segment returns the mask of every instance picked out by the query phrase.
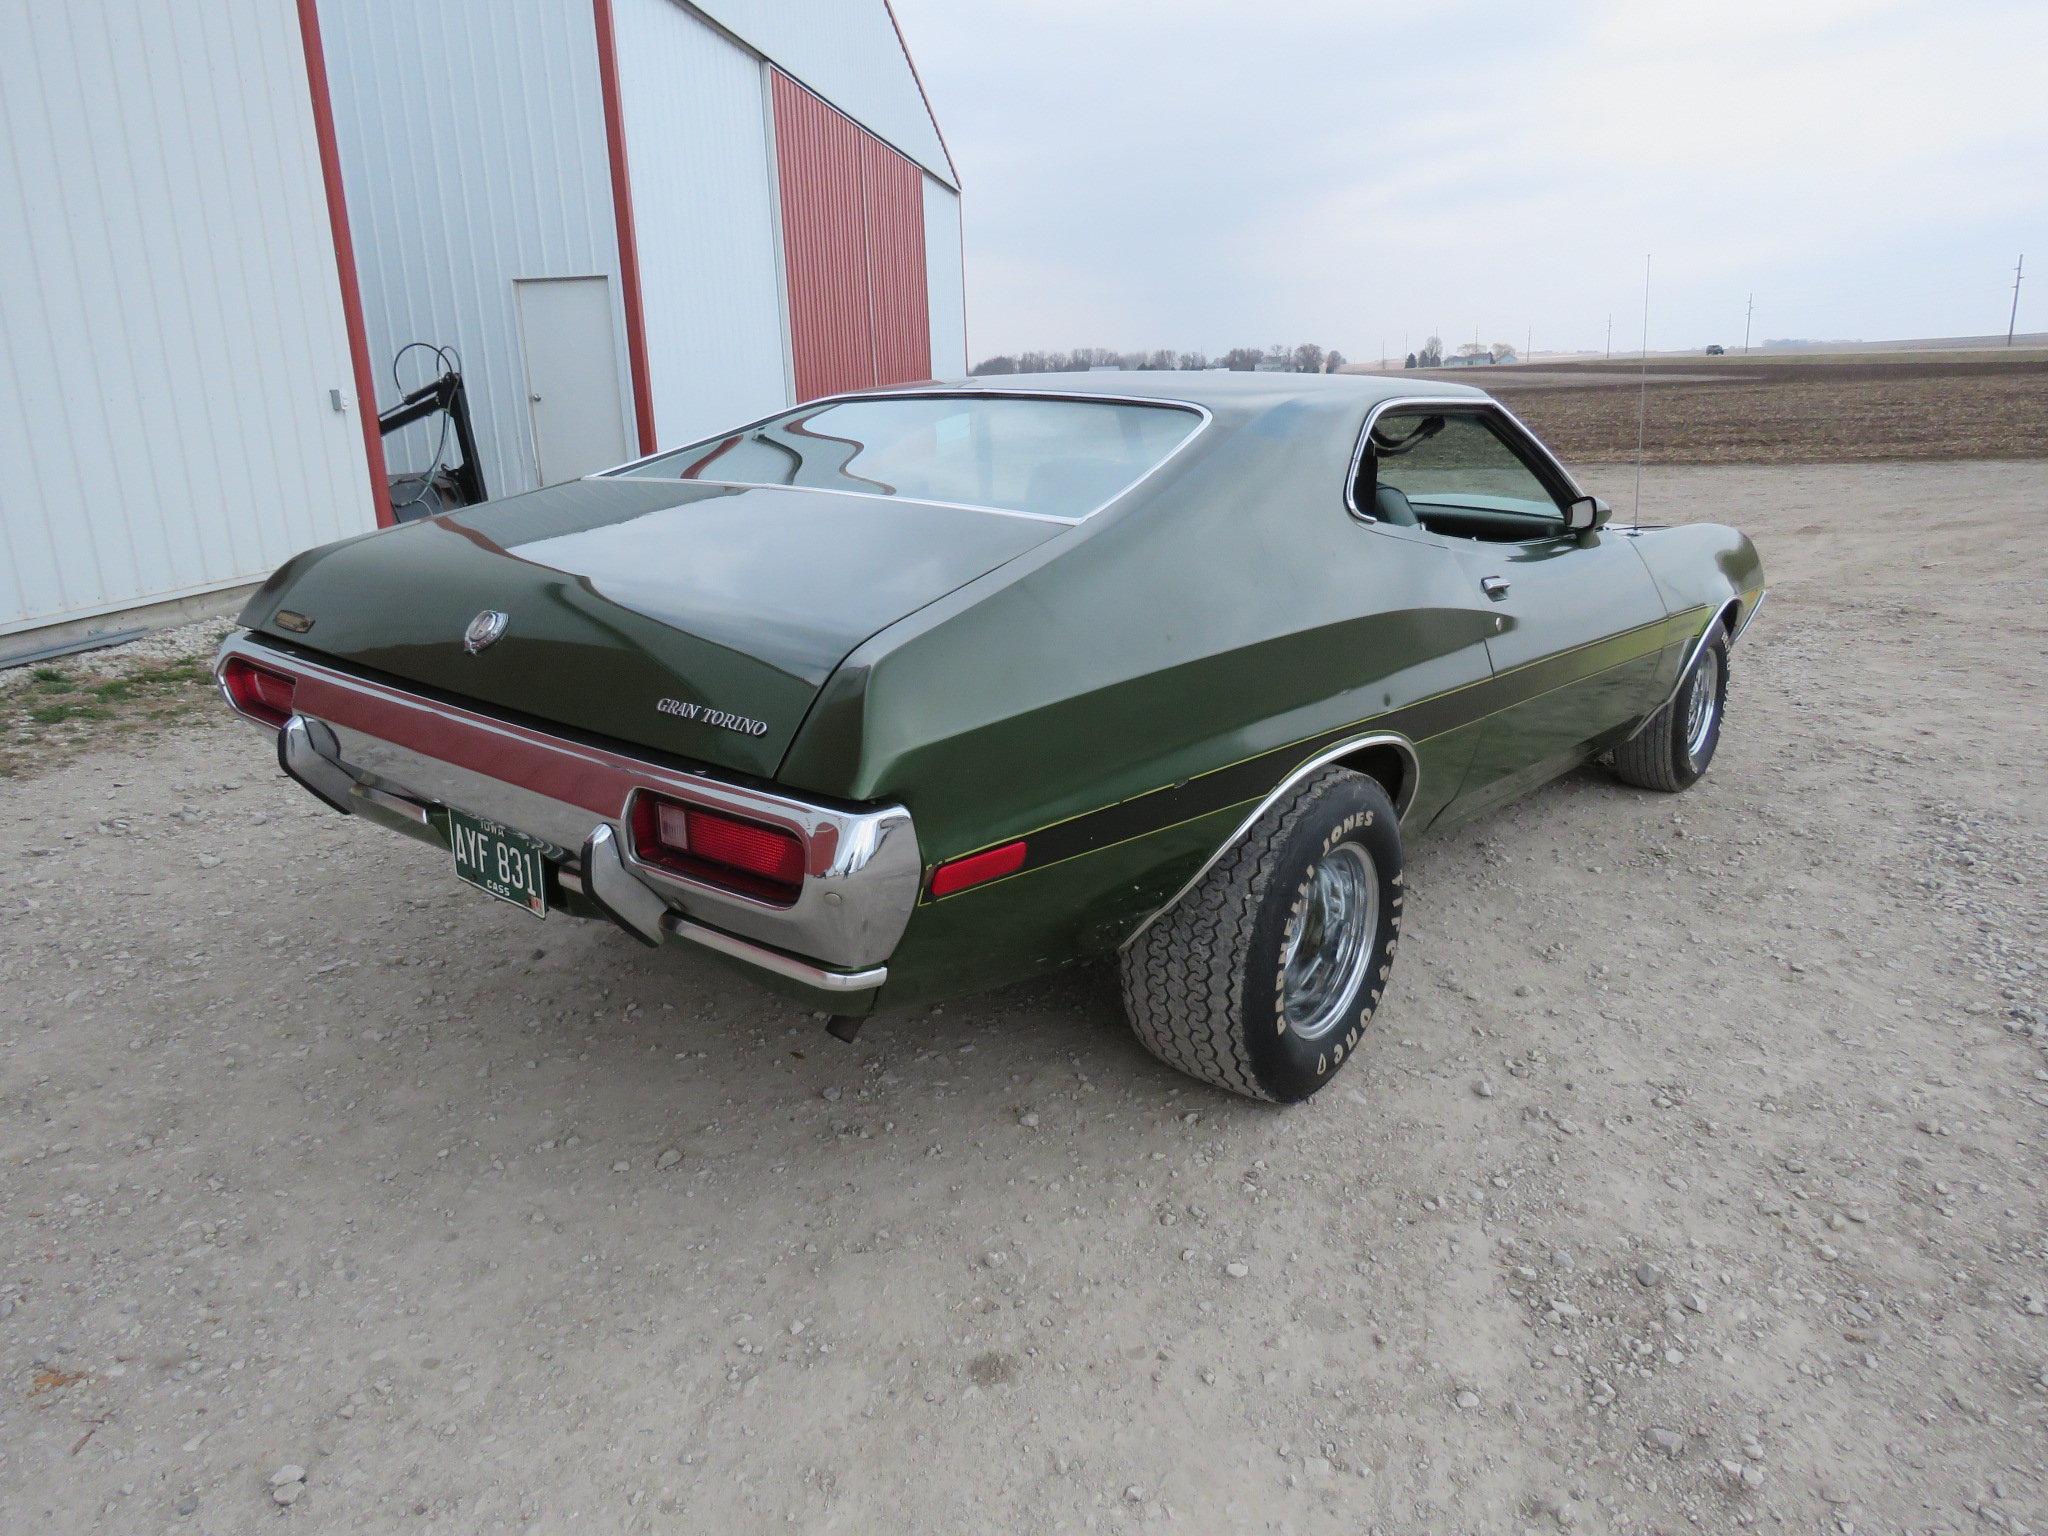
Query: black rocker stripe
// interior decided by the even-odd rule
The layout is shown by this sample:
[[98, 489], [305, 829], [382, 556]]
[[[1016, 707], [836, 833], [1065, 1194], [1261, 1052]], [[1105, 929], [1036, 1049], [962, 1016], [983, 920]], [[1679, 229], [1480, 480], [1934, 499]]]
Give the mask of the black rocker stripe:
[[[1662, 647], [1669, 629], [1698, 612], [1693, 609], [1610, 635], [1378, 715], [1344, 725], [1170, 785], [987, 846], [1004, 846], [1019, 839], [1028, 842], [1025, 863], [1004, 880], [1220, 811], [1259, 801], [1303, 760], [1354, 735], [1376, 730], [1398, 734], [1417, 744], [1552, 691], [1638, 659]], [[978, 891], [1003, 882], [998, 880], [967, 888]]]

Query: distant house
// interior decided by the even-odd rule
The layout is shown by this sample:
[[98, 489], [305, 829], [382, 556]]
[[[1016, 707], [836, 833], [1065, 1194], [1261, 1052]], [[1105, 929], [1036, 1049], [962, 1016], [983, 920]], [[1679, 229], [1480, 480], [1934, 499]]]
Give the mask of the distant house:
[[1457, 368], [1495, 365], [1499, 360], [1493, 352], [1489, 350], [1477, 353], [1461, 354], [1445, 358], [1441, 366], [1445, 368]]
[[1255, 372], [1276, 372], [1283, 373], [1295, 371], [1291, 358], [1278, 358], [1266, 357], [1259, 360], [1255, 365]]

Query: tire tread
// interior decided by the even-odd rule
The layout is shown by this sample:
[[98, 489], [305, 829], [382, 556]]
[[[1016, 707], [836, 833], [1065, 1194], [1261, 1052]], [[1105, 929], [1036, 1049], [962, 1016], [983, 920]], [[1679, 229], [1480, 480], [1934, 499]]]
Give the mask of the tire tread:
[[1260, 819], [1177, 906], [1159, 919], [1125, 951], [1120, 969], [1124, 1007], [1138, 1040], [1155, 1056], [1184, 1073], [1231, 1092], [1271, 1102], [1278, 1098], [1260, 1082], [1245, 1047], [1244, 971], [1262, 898], [1284, 840], [1315, 799], [1332, 785], [1359, 777], [1350, 770], [1332, 767], [1312, 776], [1274, 812]]

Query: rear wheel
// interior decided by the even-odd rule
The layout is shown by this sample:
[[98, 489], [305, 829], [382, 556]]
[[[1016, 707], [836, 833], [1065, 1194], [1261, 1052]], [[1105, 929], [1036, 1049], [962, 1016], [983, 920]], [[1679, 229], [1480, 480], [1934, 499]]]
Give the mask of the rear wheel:
[[1125, 1009], [1138, 1039], [1154, 1054], [1184, 1072], [1237, 1094], [1280, 1102], [1300, 1101], [1321, 1088], [1356, 1048], [1389, 977], [1402, 906], [1402, 846], [1394, 807], [1376, 780], [1333, 768], [1316, 775], [1255, 825], [1182, 900], [1127, 948], [1121, 960]]
[[1717, 748], [1725, 708], [1728, 678], [1728, 648], [1725, 632], [1719, 625], [1699, 651], [1676, 693], [1633, 738], [1617, 747], [1612, 754], [1612, 769], [1622, 781], [1648, 789], [1674, 793], [1688, 788], [1704, 774]]

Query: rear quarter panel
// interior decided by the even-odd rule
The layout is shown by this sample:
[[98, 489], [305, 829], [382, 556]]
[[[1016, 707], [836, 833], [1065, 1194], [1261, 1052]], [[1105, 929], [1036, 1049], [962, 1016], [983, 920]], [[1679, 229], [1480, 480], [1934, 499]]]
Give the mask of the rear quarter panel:
[[[1364, 408], [1343, 419], [1212, 423], [1212, 439], [1168, 465], [1142, 503], [1095, 519], [916, 615], [857, 650], [828, 686], [779, 775], [785, 784], [858, 800], [901, 798], [915, 817], [925, 866], [1022, 836], [1059, 857], [1000, 881], [921, 906], [892, 964], [881, 1006], [982, 987], [1114, 946], [1185, 881], [1254, 804], [1308, 754], [1294, 745], [1485, 678], [1489, 623], [1447, 553], [1376, 536], [1343, 506], [1349, 451]], [[1419, 827], [1460, 782], [1474, 737], [1450, 728], [1421, 744], [1421, 786], [1410, 820]]]

